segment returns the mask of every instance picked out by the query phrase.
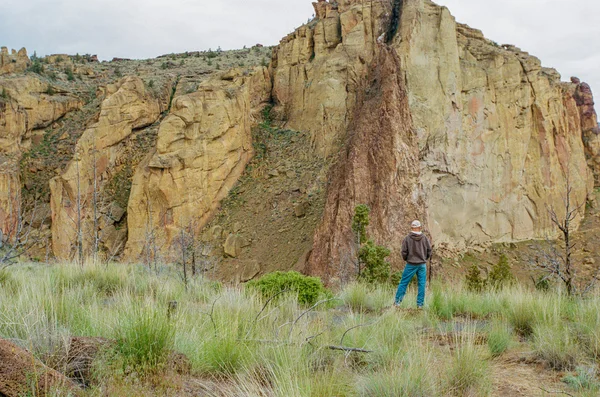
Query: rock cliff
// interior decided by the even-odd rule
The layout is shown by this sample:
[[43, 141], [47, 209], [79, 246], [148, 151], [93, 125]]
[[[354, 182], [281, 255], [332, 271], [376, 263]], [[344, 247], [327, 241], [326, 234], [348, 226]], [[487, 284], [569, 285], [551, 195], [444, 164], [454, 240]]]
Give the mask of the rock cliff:
[[574, 101], [555, 70], [542, 67], [538, 59], [511, 45], [500, 46], [486, 39], [480, 31], [456, 23], [447, 8], [438, 6], [427, 0], [406, 0], [403, 5], [398, 34], [391, 43], [401, 57], [414, 124], [419, 141], [422, 193], [425, 198], [428, 228], [438, 247], [461, 250], [481, 244], [539, 238], [555, 235], [548, 217], [547, 207], [560, 208], [566, 192], [566, 179], [570, 178], [575, 202], [582, 204], [592, 189], [591, 174], [586, 164], [581, 128], [581, 120]]
[[33, 76], [13, 76], [2, 78], [0, 82], [0, 137], [0, 228], [5, 232], [14, 233], [21, 208], [20, 198], [21, 184], [19, 173], [19, 162], [23, 153], [29, 149], [33, 137], [43, 133], [43, 129], [69, 112], [80, 108], [83, 103], [80, 98], [68, 92], [52, 88], [51, 85]]
[[123, 209], [115, 209], [111, 197], [106, 197], [104, 188], [109, 179], [114, 176], [114, 168], [120, 161], [124, 153], [123, 146], [119, 144], [130, 136], [134, 130], [143, 128], [157, 121], [161, 113], [167, 109], [171, 87], [166, 85], [162, 93], [156, 96], [148, 92], [142, 80], [136, 77], [126, 77], [115, 84], [108, 85], [97, 122], [84, 131], [76, 146], [74, 157], [62, 174], [50, 181], [52, 217], [52, 241], [54, 253], [60, 259], [71, 259], [79, 248], [86, 257], [100, 238], [110, 253], [120, 249], [115, 244], [123, 246], [125, 241], [125, 234], [120, 235], [112, 223], [120, 220], [123, 215]]
[[355, 206], [367, 202], [371, 209], [370, 224], [370, 237], [379, 242], [393, 243], [401, 241], [405, 231], [400, 225], [409, 224], [413, 219], [422, 217], [424, 210], [423, 199], [420, 194], [419, 173], [419, 154], [417, 137], [414, 133], [405, 83], [400, 73], [400, 62], [394, 50], [381, 44], [366, 82], [361, 88], [357, 108], [350, 126], [347, 148], [340, 156], [333, 170], [323, 220], [315, 235], [313, 251], [309, 259], [307, 272], [329, 278], [336, 276], [351, 280], [357, 271], [355, 238], [350, 227]]
[[[231, 59], [219, 52], [172, 54], [155, 61], [116, 60], [106, 65], [87, 57], [56, 55], [45, 58], [41, 77], [17, 75], [30, 65], [24, 50], [10, 54], [3, 48], [0, 60], [0, 153], [2, 172], [0, 176], [0, 220], [4, 226], [19, 205], [19, 159], [48, 125], [70, 162], [52, 167], [51, 194], [53, 251], [58, 258], [71, 258], [77, 249], [85, 256], [98, 242], [109, 255], [119, 254], [125, 245], [125, 258], [132, 261], [160, 252], [169, 261], [184, 228], [198, 237], [242, 175], [257, 146], [263, 151], [290, 143], [289, 150], [273, 150], [271, 154], [292, 153], [292, 158], [257, 160], [245, 179], [262, 178], [260, 183], [248, 184], [260, 199], [246, 201], [260, 208], [237, 207], [234, 219], [211, 223], [220, 233], [218, 248], [208, 254], [235, 257], [235, 265], [253, 263], [252, 269], [266, 269], [303, 263], [307, 272], [327, 277], [344, 276], [355, 271], [351, 217], [355, 205], [365, 203], [372, 208], [369, 232], [377, 243], [392, 248], [391, 263], [400, 267], [399, 242], [412, 218], [422, 218], [439, 254], [450, 256], [494, 243], [553, 237], [555, 233], [548, 216], [548, 207], [560, 211], [569, 183], [574, 203], [583, 204], [600, 180], [600, 133], [590, 87], [576, 79], [563, 83], [557, 71], [542, 66], [540, 60], [513, 45], [499, 45], [485, 38], [480, 31], [456, 22], [448, 9], [426, 0], [343, 0], [314, 2], [315, 18], [286, 37], [273, 49], [268, 67], [252, 67], [267, 61], [261, 48], [240, 50]], [[91, 97], [78, 131], [63, 131], [54, 121], [81, 107], [84, 95]], [[286, 245], [300, 241], [302, 249], [266, 265], [261, 262], [271, 249], [286, 250]], [[271, 222], [264, 230], [241, 222], [246, 213], [267, 214]], [[273, 106], [267, 125], [253, 142], [252, 128], [259, 124], [260, 111], [267, 103]], [[244, 244], [229, 244], [223, 253], [221, 240], [244, 232]], [[241, 66], [222, 72], [219, 62]], [[300, 233], [291, 231], [309, 213]], [[268, 245], [269, 250], [257, 250], [256, 241]], [[34, 175], [40, 166], [40, 162], [28, 167]], [[283, 183], [280, 174], [299, 183]], [[244, 68], [242, 56], [254, 61]], [[36, 178], [47, 186], [50, 177]], [[307, 250], [314, 231], [313, 250]], [[233, 213], [221, 210], [224, 219]]]
[[[472, 248], [492, 243], [551, 237], [556, 235], [547, 211], [551, 206], [560, 213], [568, 178], [572, 189], [572, 199], [579, 204], [585, 203], [593, 188], [592, 174], [586, 162], [585, 151], [592, 152], [593, 144], [582, 142], [586, 122], [591, 126], [590, 117], [582, 118], [586, 107], [577, 105], [570, 83], [561, 83], [559, 74], [555, 70], [542, 67], [538, 59], [511, 45], [500, 46], [484, 38], [481, 32], [457, 23], [448, 10], [427, 0], [407, 0], [396, 4], [398, 12], [392, 13], [386, 43], [400, 58], [395, 72], [405, 81], [409, 109], [419, 154], [412, 162], [412, 167], [420, 173], [411, 195], [406, 188], [401, 198], [412, 197], [423, 206], [411, 212], [406, 206], [382, 207], [377, 198], [364, 193], [364, 203], [373, 207], [372, 216], [376, 219], [396, 219], [406, 221], [393, 226], [397, 229], [392, 233], [387, 225], [377, 221], [370, 228], [372, 234], [379, 237], [379, 243], [392, 248], [392, 263], [399, 263], [399, 235], [408, 231], [406, 218], [423, 214], [427, 231], [431, 234], [439, 254], [451, 255]], [[322, 227], [316, 232], [314, 249], [307, 267], [312, 272], [340, 265], [340, 257], [347, 255], [353, 239], [350, 229], [352, 205], [343, 205], [346, 195], [357, 195], [356, 191], [369, 190], [372, 183], [394, 186], [393, 172], [379, 174], [375, 171], [370, 176], [374, 181], [355, 180], [343, 188], [339, 198], [328, 200]], [[379, 135], [389, 133], [381, 128], [370, 129], [376, 122], [363, 123], [360, 111], [350, 131]], [[367, 156], [353, 167], [378, 170]], [[405, 176], [407, 185], [415, 177], [398, 166], [397, 174]], [[385, 162], [387, 148], [381, 147], [374, 158]], [[347, 167], [348, 159], [343, 156], [334, 169]], [[310, 128], [312, 120], [296, 122], [299, 128]], [[332, 171], [333, 189], [339, 189], [336, 171]], [[330, 234], [322, 230], [342, 230], [346, 233]], [[369, 145], [362, 145], [363, 150], [369, 151]], [[352, 137], [348, 149], [352, 152]], [[339, 235], [344, 241], [336, 241]]]
[[181, 230], [191, 228], [198, 232], [214, 213], [220, 202], [235, 184], [253, 155], [251, 132], [252, 111], [268, 100], [270, 93], [270, 78], [266, 68], [257, 68], [250, 75], [238, 70], [232, 70], [202, 83], [196, 92], [175, 97], [170, 114], [160, 124], [156, 147], [139, 166], [134, 175], [131, 194], [127, 210], [128, 224], [128, 238], [125, 255], [128, 259], [135, 260], [157, 247], [165, 256], [177, 249], [174, 242]]
[[311, 132], [313, 148], [320, 154], [326, 156], [338, 150], [343, 141], [356, 101], [357, 90], [364, 80], [370, 64], [375, 54], [375, 45], [378, 37], [382, 35], [388, 25], [390, 6], [389, 1], [377, 0], [368, 1], [358, 0], [344, 0], [336, 2], [321, 1], [314, 3], [315, 11], [315, 19], [284, 38], [274, 51], [272, 63], [273, 70], [273, 99], [276, 105], [275, 109], [288, 128]]

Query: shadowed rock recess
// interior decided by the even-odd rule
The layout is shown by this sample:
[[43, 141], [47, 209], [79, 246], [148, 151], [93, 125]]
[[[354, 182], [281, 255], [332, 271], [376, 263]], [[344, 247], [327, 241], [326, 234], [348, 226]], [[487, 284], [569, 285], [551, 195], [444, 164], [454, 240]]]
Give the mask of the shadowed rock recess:
[[[153, 68], [153, 60], [101, 63], [89, 56], [81, 67], [67, 55], [47, 57], [46, 64], [65, 69], [58, 78], [72, 83], [56, 84], [27, 70], [35, 68], [24, 50], [10, 54], [3, 48], [0, 60], [0, 219], [5, 234], [15, 222], [23, 193], [31, 196], [36, 186], [25, 186], [21, 176], [35, 174], [35, 181], [51, 191], [52, 226], [38, 240], [51, 239], [55, 257], [70, 259], [81, 249], [88, 256], [96, 246], [109, 257], [133, 262], [160, 255], [162, 260], [175, 260], [183, 231], [202, 241], [200, 255], [214, 265], [224, 260], [226, 265], [214, 274], [229, 280], [247, 279], [234, 272], [255, 275], [278, 268], [294, 268], [329, 279], [355, 275], [355, 245], [350, 222], [355, 205], [368, 204], [372, 210], [368, 232], [377, 242], [390, 248], [393, 267], [400, 267], [399, 242], [410, 219], [421, 218], [440, 255], [449, 256], [498, 243], [557, 237], [546, 209], [554, 207], [560, 215], [569, 179], [574, 203], [584, 204], [600, 184], [600, 136], [591, 88], [576, 78], [564, 83], [556, 70], [542, 67], [540, 60], [513, 45], [499, 45], [485, 38], [481, 31], [456, 22], [449, 10], [428, 0], [344, 0], [314, 2], [315, 18], [288, 35], [259, 63], [260, 47], [235, 54], [250, 57], [229, 70], [218, 70], [225, 53], [194, 53], [203, 63], [193, 63], [191, 53], [174, 56]], [[64, 163], [41, 162], [39, 140], [60, 146]], [[292, 158], [276, 159], [266, 149], [289, 138], [293, 145]], [[222, 242], [226, 237], [245, 242], [225, 252]], [[279, 133], [269, 147], [257, 139]], [[260, 207], [244, 194], [262, 195]], [[87, 115], [84, 121], [71, 128], [77, 114]], [[309, 169], [312, 182], [295, 173]], [[248, 221], [259, 211], [266, 219]], [[573, 222], [577, 227], [583, 218], [583, 210]], [[268, 244], [269, 250], [257, 250], [256, 244]], [[301, 249], [286, 248], [291, 242], [302, 245]], [[302, 231], [294, 234], [293, 225], [302, 224]], [[96, 99], [83, 101], [94, 90]], [[282, 181], [289, 175], [296, 183]]]

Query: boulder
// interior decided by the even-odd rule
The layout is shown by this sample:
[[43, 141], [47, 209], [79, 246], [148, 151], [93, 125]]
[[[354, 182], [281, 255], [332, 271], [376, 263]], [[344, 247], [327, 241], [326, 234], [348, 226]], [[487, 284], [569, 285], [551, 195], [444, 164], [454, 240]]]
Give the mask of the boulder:
[[119, 222], [123, 217], [126, 211], [116, 203], [112, 202], [110, 206], [109, 213], [110, 218], [114, 220], [115, 222]]
[[[80, 395], [80, 390], [75, 383], [62, 374], [46, 366], [27, 351], [4, 339], [0, 339], [0, 396], [11, 397], [18, 397], [26, 395], [45, 396], [49, 396], [58, 395], [62, 392], [69, 392], [73, 395]], [[36, 382], [31, 382], [33, 376], [35, 376]]]
[[296, 217], [300, 218], [305, 216], [309, 208], [309, 203], [305, 201], [301, 201], [301, 202], [296, 203], [293, 205], [294, 213]]
[[118, 229], [112, 224], [106, 227], [101, 231], [100, 235], [100, 239], [108, 251], [112, 255], [116, 255], [120, 251], [124, 249], [127, 238], [127, 229], [123, 228]]
[[225, 264], [229, 270], [228, 271], [232, 276], [232, 280], [234, 284], [244, 283], [253, 279], [260, 273], [261, 269], [258, 261], [250, 259], [250, 260], [233, 259], [229, 261], [231, 262]]
[[227, 238], [223, 245], [224, 253], [229, 256], [234, 258], [238, 256], [243, 248], [249, 245], [248, 240], [237, 234], [230, 234]]

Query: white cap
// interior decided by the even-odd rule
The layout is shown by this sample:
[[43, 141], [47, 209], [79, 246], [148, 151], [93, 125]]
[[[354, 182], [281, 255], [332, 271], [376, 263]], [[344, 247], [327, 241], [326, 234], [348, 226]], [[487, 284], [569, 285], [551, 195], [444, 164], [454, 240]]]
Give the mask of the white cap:
[[415, 220], [411, 223], [411, 227], [414, 228], [421, 228], [422, 226], [420, 221], [419, 220]]

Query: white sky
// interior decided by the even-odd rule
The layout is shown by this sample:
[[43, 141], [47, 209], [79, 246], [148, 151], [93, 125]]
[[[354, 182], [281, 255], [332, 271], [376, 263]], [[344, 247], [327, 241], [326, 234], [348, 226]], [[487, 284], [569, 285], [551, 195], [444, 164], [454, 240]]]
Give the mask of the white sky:
[[[16, 48], [26, 47], [31, 55], [35, 49], [39, 55], [54, 53], [96, 53], [102, 60], [114, 57], [148, 58], [167, 53], [221, 48], [232, 49], [256, 44], [273, 45], [313, 15], [311, 0], [57, 0], [0, 0], [0, 45]], [[441, 4], [446, 5], [458, 21], [482, 30], [487, 37], [501, 44], [513, 44], [540, 58], [544, 66], [556, 67], [566, 81], [573, 74], [600, 90], [600, 0], [436, 0]]]

